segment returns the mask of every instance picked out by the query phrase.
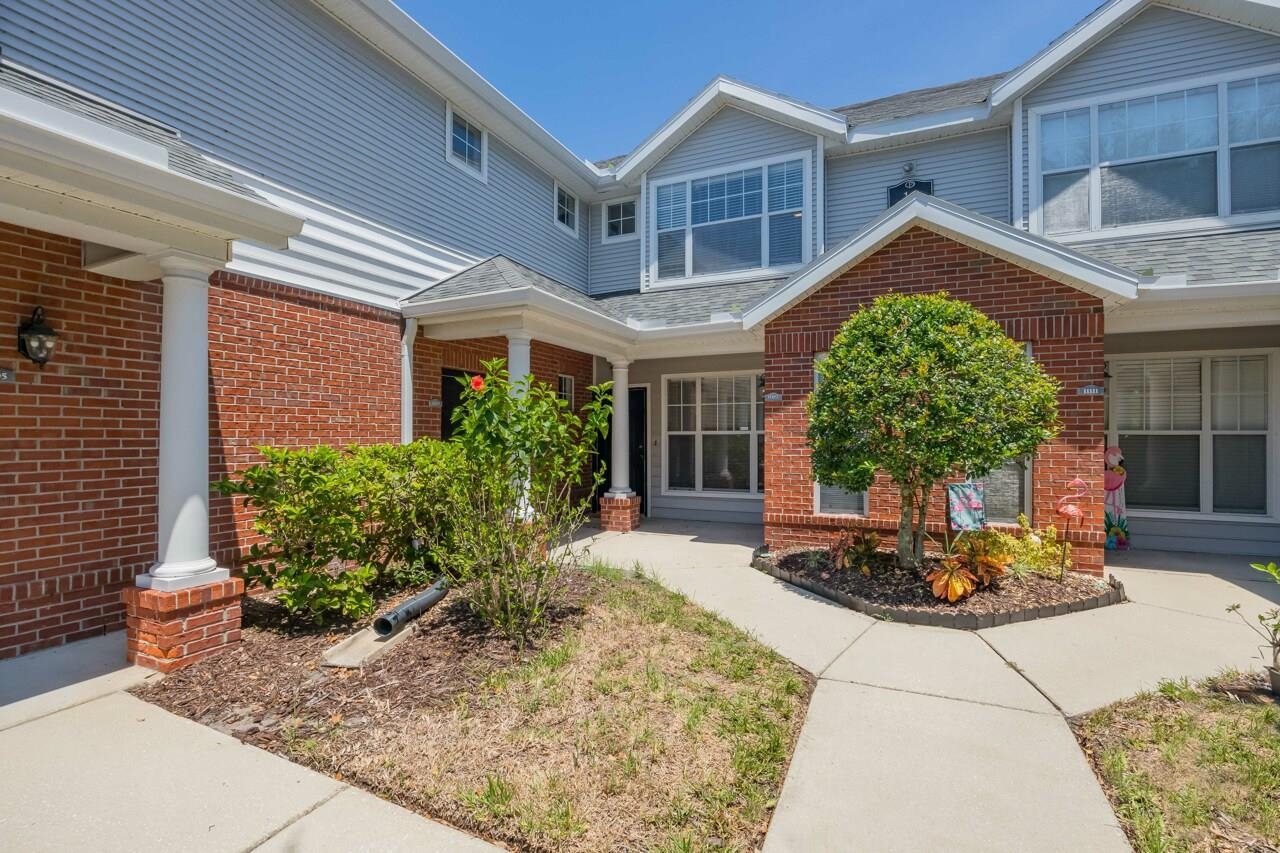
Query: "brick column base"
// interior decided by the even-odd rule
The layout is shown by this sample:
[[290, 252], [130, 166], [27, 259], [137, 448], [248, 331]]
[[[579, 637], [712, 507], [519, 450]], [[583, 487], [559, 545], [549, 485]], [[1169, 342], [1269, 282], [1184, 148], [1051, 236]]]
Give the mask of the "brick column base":
[[123, 589], [122, 595], [126, 608], [127, 640], [127, 658], [129, 662], [166, 673], [194, 663], [239, 640], [241, 633], [241, 600], [244, 590], [244, 581], [238, 577], [219, 582], [170, 592], [164, 592], [132, 586]]
[[639, 527], [641, 500], [639, 494], [622, 497], [602, 497], [599, 502], [600, 510], [600, 522], [602, 530], [617, 532], [629, 532]]

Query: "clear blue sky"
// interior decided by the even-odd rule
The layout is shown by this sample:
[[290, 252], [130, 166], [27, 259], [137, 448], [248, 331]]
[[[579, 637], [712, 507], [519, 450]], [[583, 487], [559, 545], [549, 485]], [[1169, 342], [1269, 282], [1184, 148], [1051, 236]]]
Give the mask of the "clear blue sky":
[[471, 0], [461, 3], [436, 0], [397, 0], [405, 10], [577, 154], [594, 160], [629, 152], [717, 74], [721, 73], [822, 106], [832, 107], [911, 89], [947, 83], [1015, 68], [1090, 12], [1099, 0], [805, 0], [786, 2], [762, 0], [652, 0], [642, 3], [545, 3], [538, 0]]

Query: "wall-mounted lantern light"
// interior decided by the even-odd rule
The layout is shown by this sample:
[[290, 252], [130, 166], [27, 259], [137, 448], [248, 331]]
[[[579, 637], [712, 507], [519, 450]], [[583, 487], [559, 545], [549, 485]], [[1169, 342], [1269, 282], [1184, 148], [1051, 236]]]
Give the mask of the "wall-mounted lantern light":
[[30, 318], [20, 323], [18, 334], [18, 349], [21, 354], [43, 368], [52, 355], [55, 347], [57, 334], [45, 321], [44, 311], [42, 307], [35, 307]]

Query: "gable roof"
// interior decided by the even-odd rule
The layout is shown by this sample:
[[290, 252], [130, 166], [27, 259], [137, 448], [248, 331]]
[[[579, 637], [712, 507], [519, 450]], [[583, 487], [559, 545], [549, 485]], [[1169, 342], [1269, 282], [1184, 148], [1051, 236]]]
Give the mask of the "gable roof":
[[742, 315], [744, 328], [751, 329], [770, 320], [824, 285], [835, 276], [865, 259], [911, 228], [919, 226], [1096, 296], [1111, 304], [1125, 302], [1136, 298], [1138, 284], [1144, 281], [1143, 277], [1070, 248], [973, 212], [947, 201], [918, 193], [911, 194], [836, 247], [798, 271], [781, 287], [763, 297]]
[[835, 112], [845, 115], [850, 125], [884, 121], [980, 104], [985, 102], [993, 86], [1005, 77], [1007, 72], [1003, 72], [948, 84], [914, 90], [835, 108]]
[[662, 158], [691, 132], [725, 106], [731, 106], [795, 128], [843, 141], [847, 131], [847, 120], [839, 113], [817, 107], [725, 77], [721, 76], [715, 79], [617, 165], [614, 173], [619, 181], [625, 181], [638, 175]]
[[1056, 39], [1000, 82], [991, 90], [990, 103], [993, 109], [1032, 90], [1151, 5], [1161, 5], [1177, 10], [1219, 19], [1235, 24], [1280, 34], [1280, 0], [1158, 0], [1109, 0], [1092, 12], [1070, 30]]

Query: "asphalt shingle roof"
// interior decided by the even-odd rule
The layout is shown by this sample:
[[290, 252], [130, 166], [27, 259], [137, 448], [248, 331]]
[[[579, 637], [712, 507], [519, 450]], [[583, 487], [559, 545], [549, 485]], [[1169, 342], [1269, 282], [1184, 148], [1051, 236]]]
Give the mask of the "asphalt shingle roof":
[[1138, 273], [1156, 276], [1186, 274], [1189, 285], [1222, 282], [1275, 281], [1280, 270], [1280, 229], [1152, 240], [1102, 243], [1077, 247], [1084, 253]]
[[909, 116], [974, 105], [985, 102], [993, 86], [1005, 77], [1006, 72], [974, 78], [945, 85], [915, 90], [835, 108], [835, 112], [845, 115], [851, 125], [890, 120]]
[[232, 172], [207, 158], [198, 150], [183, 140], [175, 130], [99, 99], [86, 95], [4, 62], [0, 62], [0, 86], [22, 94], [164, 147], [168, 153], [168, 165], [173, 171], [246, 197], [261, 200], [259, 196], [239, 181]]
[[497, 255], [470, 267], [408, 298], [404, 304], [428, 304], [450, 299], [511, 290], [538, 290], [618, 321], [673, 326], [689, 325], [707, 322], [713, 314], [730, 313], [738, 316], [763, 295], [780, 285], [784, 279], [678, 288], [643, 292], [632, 292], [591, 297], [504, 256]]

